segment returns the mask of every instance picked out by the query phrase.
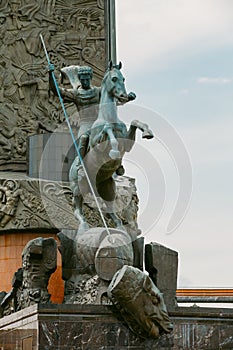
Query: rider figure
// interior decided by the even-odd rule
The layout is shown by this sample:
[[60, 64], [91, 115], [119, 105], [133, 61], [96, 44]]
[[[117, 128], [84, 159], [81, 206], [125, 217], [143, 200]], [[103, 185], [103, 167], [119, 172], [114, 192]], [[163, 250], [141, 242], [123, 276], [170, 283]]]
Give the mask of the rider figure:
[[[81, 84], [78, 88], [74, 89], [66, 89], [59, 87], [60, 93], [65, 103], [66, 102], [73, 102], [76, 106], [79, 113], [80, 120], [78, 133], [79, 147], [80, 154], [83, 159], [86, 155], [89, 137], [89, 133], [91, 129], [93, 122], [97, 119], [98, 113], [98, 106], [100, 99], [100, 87], [92, 86], [91, 83], [93, 72], [91, 68], [87, 66], [81, 66], [78, 70], [78, 78]], [[58, 94], [51, 74], [54, 69], [54, 65], [49, 65], [49, 84], [50, 88], [57, 97]]]
[[[78, 136], [79, 150], [82, 159], [84, 158], [87, 152], [89, 137], [92, 125], [98, 116], [99, 105], [101, 93], [101, 87], [91, 86], [91, 82], [93, 75], [93, 71], [91, 67], [85, 66], [80, 66], [78, 70], [78, 78], [81, 84], [75, 89], [66, 89], [59, 87], [60, 93], [65, 103], [66, 102], [73, 102], [76, 106], [80, 116]], [[50, 88], [57, 97], [58, 94], [52, 77], [52, 73], [54, 70], [54, 66], [50, 64], [49, 69], [49, 84]], [[128, 95], [128, 101], [134, 100], [136, 96], [132, 91]], [[120, 167], [117, 172], [118, 175], [123, 175], [124, 172], [123, 167]]]

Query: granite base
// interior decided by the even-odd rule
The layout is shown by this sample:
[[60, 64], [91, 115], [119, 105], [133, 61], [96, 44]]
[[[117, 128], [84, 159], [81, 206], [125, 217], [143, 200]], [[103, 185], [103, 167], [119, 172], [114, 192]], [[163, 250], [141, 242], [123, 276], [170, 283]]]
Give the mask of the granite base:
[[171, 334], [163, 336], [157, 340], [150, 339], [144, 340], [139, 338], [129, 330], [114, 312], [114, 308], [110, 306], [84, 305], [52, 305], [36, 305], [32, 306], [0, 320], [0, 350], [11, 350], [127, 350], [141, 350], [145, 349], [176, 350], [233, 349], [233, 309], [197, 308], [178, 307], [169, 313], [174, 324], [174, 330]]

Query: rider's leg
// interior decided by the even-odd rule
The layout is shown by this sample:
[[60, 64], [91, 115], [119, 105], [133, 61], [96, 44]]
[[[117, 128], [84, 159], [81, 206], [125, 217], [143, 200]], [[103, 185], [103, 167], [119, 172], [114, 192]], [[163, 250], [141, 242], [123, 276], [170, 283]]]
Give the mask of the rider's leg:
[[74, 214], [76, 218], [79, 222], [79, 227], [78, 232], [81, 233], [85, 231], [89, 228], [89, 226], [86, 221], [83, 214], [83, 208], [82, 210], [83, 202], [83, 196], [80, 194], [76, 195], [75, 194], [73, 198]]
[[85, 134], [83, 134], [79, 139], [79, 145], [78, 143], [79, 151], [80, 154], [82, 158], [83, 160], [87, 152], [88, 145], [89, 139], [89, 135]]

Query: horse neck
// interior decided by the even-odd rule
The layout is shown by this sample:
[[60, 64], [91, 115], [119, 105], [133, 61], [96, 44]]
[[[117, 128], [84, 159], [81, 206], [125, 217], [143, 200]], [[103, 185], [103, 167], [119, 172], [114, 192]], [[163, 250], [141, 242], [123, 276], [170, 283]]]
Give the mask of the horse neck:
[[104, 85], [101, 90], [101, 95], [99, 108], [99, 112], [98, 119], [101, 119], [105, 121], [106, 122], [115, 123], [119, 121], [117, 114], [117, 108], [115, 98], [111, 95], [108, 92], [105, 87]]

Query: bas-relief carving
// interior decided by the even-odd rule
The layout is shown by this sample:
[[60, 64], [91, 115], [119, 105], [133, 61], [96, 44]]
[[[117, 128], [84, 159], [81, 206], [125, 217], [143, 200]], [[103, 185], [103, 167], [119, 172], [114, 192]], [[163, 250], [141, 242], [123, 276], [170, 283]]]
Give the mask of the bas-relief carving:
[[2, 228], [6, 226], [9, 221], [14, 218], [17, 208], [20, 198], [23, 202], [24, 198], [24, 197], [22, 189], [19, 189], [16, 182], [12, 180], [7, 180], [1, 185], [0, 186], [0, 199], [1, 197], [0, 206], [0, 225]]
[[[77, 225], [72, 215], [71, 194], [69, 187], [64, 184], [48, 182], [41, 182], [29, 179], [27, 180], [5, 179], [0, 181], [0, 224], [1, 230], [46, 228], [65, 227], [76, 227]], [[55, 220], [55, 214], [60, 214]], [[63, 201], [65, 197], [67, 200]]]
[[[73, 229], [78, 228], [78, 223], [73, 214], [72, 199], [72, 193], [68, 184], [55, 182], [33, 180], [28, 178], [27, 180], [9, 179], [0, 179], [0, 230], [20, 229], [53, 228], [62, 228]], [[122, 177], [117, 180], [117, 192], [116, 209], [124, 224], [128, 233], [132, 235], [138, 231], [137, 220], [137, 205], [138, 199], [133, 178]], [[100, 227], [103, 225], [98, 211], [95, 204], [93, 197], [89, 195], [85, 199], [83, 207], [84, 212], [87, 221], [91, 227]], [[115, 227], [111, 219], [106, 217], [109, 227]]]
[[[20, 1], [9, 1], [0, 4], [0, 152], [0, 170], [26, 170], [26, 160], [27, 136], [32, 134], [51, 131], [64, 121], [63, 114], [56, 98], [52, 96], [48, 99], [48, 85], [47, 64], [41, 45], [39, 36], [41, 32], [46, 43], [51, 59], [57, 70], [72, 63], [79, 65], [89, 64], [95, 71], [95, 82], [99, 84], [105, 68], [105, 39], [104, 16], [104, 2], [93, 0], [80, 1], [72, 0], [68, 2], [64, 0], [56, 1], [38, 1], [34, 3], [24, 0]], [[74, 113], [73, 107], [68, 106], [69, 116]], [[77, 123], [75, 117], [72, 122]]]

